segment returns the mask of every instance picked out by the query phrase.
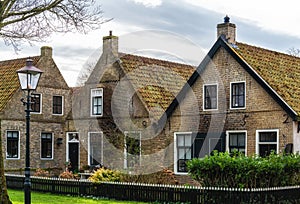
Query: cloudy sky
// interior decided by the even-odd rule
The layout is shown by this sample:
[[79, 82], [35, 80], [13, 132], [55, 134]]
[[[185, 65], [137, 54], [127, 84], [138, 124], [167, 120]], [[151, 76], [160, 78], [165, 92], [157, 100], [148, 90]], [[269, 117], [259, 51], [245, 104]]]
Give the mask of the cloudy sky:
[[[292, 0], [280, 1], [269, 1], [253, 0], [251, 1], [225, 0], [97, 0], [101, 4], [106, 18], [113, 18], [113, 20], [107, 23], [102, 25], [101, 29], [92, 32], [86, 35], [74, 34], [54, 35], [49, 38], [47, 43], [37, 43], [33, 46], [23, 45], [20, 52], [16, 54], [12, 47], [7, 47], [0, 41], [0, 60], [40, 55], [40, 46], [47, 45], [53, 48], [53, 57], [62, 73], [65, 77], [69, 85], [74, 86], [76, 82], [77, 75], [91, 55], [98, 53], [102, 48], [102, 36], [108, 35], [110, 29], [114, 35], [121, 36], [125, 36], [131, 33], [150, 30], [165, 31], [169, 32], [187, 39], [205, 51], [209, 50], [216, 39], [216, 25], [223, 22], [224, 15], [229, 15], [231, 22], [236, 24], [237, 28], [237, 41], [282, 52], [285, 52], [292, 47], [300, 49], [300, 15], [298, 14], [300, 5], [297, 1]], [[169, 46], [178, 46], [174, 44]], [[120, 49], [122, 52], [122, 45]]]

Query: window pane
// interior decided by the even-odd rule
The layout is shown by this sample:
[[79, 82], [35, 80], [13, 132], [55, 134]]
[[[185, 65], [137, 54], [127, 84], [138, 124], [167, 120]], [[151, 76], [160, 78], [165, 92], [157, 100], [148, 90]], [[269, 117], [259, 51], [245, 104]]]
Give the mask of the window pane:
[[185, 142], [184, 146], [189, 147], [191, 146], [191, 135], [185, 135]]
[[238, 137], [238, 146], [245, 147], [245, 134], [239, 134]]
[[229, 141], [230, 145], [231, 146], [237, 146], [238, 142], [237, 144], [238, 139], [237, 134], [230, 134], [229, 140], [230, 142]]
[[185, 149], [184, 148], [180, 148], [179, 150], [178, 148], [178, 155], [179, 159], [185, 159]]
[[186, 151], [185, 158], [186, 159], [190, 160], [192, 158], [191, 155], [191, 148], [186, 148], [185, 151]]
[[277, 142], [277, 132], [260, 132], [259, 135], [259, 141], [262, 142]]
[[177, 146], [184, 146], [184, 135], [178, 135], [177, 138]]

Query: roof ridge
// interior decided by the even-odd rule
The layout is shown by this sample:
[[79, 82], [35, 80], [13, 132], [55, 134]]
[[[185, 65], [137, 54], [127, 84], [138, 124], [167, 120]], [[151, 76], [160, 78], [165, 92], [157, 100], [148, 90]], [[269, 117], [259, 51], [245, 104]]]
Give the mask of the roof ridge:
[[139, 55], [126, 53], [120, 52], [119, 51], [120, 59], [123, 58], [121, 57], [130, 56], [140, 58], [151, 60], [163, 63], [170, 63], [174, 65], [179, 65], [184, 66], [195, 67], [193, 68], [197, 67], [197, 66], [189, 64], [182, 63], [168, 60], [162, 59], [151, 57]]
[[[18, 58], [5, 60], [1, 60], [0, 63], [7, 62], [9, 62], [19, 60], [25, 60], [29, 58], [38, 58], [42, 56], [39, 55], [34, 56], [22, 57]], [[25, 65], [25, 62], [24, 63]]]

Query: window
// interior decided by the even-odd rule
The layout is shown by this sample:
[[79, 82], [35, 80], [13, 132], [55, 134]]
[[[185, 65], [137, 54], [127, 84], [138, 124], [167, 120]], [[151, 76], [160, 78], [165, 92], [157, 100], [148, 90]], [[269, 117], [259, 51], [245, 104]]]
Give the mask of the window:
[[44, 159], [52, 159], [53, 149], [53, 137], [52, 133], [41, 133], [41, 158]]
[[56, 115], [62, 115], [63, 113], [63, 97], [61, 96], [53, 96], [53, 111], [52, 113]]
[[204, 85], [204, 110], [208, 110], [217, 109], [217, 102], [218, 104], [217, 97], [217, 85]]
[[245, 82], [238, 82], [236, 83], [231, 83], [231, 108], [245, 108]]
[[89, 165], [95, 166], [96, 165], [103, 164], [103, 136], [102, 132], [89, 132], [89, 138], [88, 142], [89, 146], [88, 153], [89, 151], [89, 159], [88, 161]]
[[141, 133], [139, 132], [135, 132], [125, 132], [125, 138], [124, 145], [125, 143], [124, 152], [124, 167], [125, 169], [130, 168], [132, 168], [136, 166], [139, 166], [141, 161], [140, 159], [141, 155]]
[[35, 94], [30, 94], [32, 95], [31, 98], [31, 103], [32, 101], [31, 107], [32, 111], [30, 112], [35, 113], [41, 113], [41, 94], [39, 94], [33, 93]]
[[187, 170], [186, 161], [190, 160], [192, 157], [192, 134], [188, 133], [182, 133], [176, 135], [177, 156], [178, 160], [177, 161], [177, 171], [180, 172], [187, 172]]
[[6, 158], [11, 158], [15, 159], [19, 158], [19, 131], [8, 131], [6, 132], [7, 138], [7, 154]]
[[103, 104], [103, 89], [92, 89], [91, 92], [91, 115], [94, 116], [102, 116]]
[[278, 130], [263, 130], [261, 131], [257, 131], [257, 148], [256, 153], [260, 156], [264, 157], [267, 156], [273, 151], [276, 153], [278, 152]]
[[221, 152], [225, 150], [224, 145], [225, 147], [225, 133], [200, 133], [182, 132], [174, 133], [174, 172], [180, 174], [187, 174], [187, 169], [186, 162], [193, 158], [202, 158], [213, 153], [214, 150]]
[[232, 132], [227, 132], [227, 149], [229, 153], [234, 153], [232, 152], [237, 151], [246, 154], [246, 131], [230, 131]]

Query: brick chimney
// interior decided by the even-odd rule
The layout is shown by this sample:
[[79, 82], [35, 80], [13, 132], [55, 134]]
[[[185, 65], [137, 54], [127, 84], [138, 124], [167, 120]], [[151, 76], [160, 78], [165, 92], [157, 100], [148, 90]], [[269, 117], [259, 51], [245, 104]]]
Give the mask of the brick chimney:
[[52, 47], [47, 46], [43, 46], [42, 48], [41, 46], [41, 57], [53, 58], [52, 57]]
[[224, 18], [224, 23], [218, 24], [217, 27], [217, 37], [218, 39], [221, 35], [225, 35], [224, 36], [228, 43], [233, 44], [237, 43], [236, 42], [236, 25], [232, 23], [230, 23], [230, 18], [226, 15]]
[[104, 36], [103, 39], [103, 55], [105, 55], [107, 59], [107, 63], [109, 63], [111, 60], [115, 60], [118, 55], [118, 37], [112, 35], [112, 31], [109, 31], [109, 36]]

